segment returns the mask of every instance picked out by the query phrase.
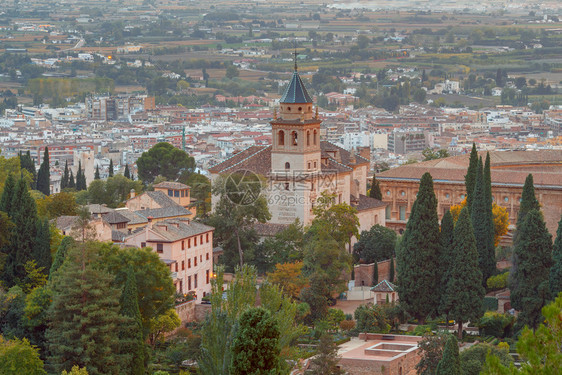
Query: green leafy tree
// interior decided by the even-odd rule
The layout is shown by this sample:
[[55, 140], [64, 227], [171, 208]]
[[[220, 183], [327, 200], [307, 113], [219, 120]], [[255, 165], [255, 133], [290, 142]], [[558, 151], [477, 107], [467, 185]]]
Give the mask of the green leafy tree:
[[48, 149], [46, 146], [45, 149], [42, 163], [37, 174], [37, 190], [48, 196], [50, 193], [50, 173], [49, 154]]
[[61, 375], [88, 375], [88, 372], [86, 368], [81, 368], [78, 366], [73, 366], [71, 370], [68, 372], [65, 370], [62, 371]]
[[469, 161], [469, 166], [467, 170], [467, 174], [465, 176], [465, 180], [467, 207], [469, 207], [469, 211], [472, 207], [472, 202], [478, 167], [478, 154], [475, 143], [473, 143]]
[[478, 254], [478, 261], [480, 269], [482, 273], [482, 285], [486, 285], [486, 280], [496, 272], [495, 249], [492, 234], [493, 225], [490, 221], [491, 207], [491, 202], [488, 202], [488, 194], [484, 179], [482, 161], [480, 157], [477, 168], [475, 184], [472, 201], [472, 206], [470, 210], [473, 230]]
[[338, 347], [330, 334], [323, 334], [320, 338], [317, 348], [318, 353], [311, 361], [311, 370], [308, 372], [313, 375], [341, 375], [345, 373], [344, 370], [339, 368], [338, 364], [339, 360], [338, 353]]
[[28, 339], [14, 339], [6, 341], [1, 335], [0, 338], [0, 373], [4, 375], [19, 375], [23, 374], [30, 375], [42, 375], [47, 374], [44, 369], [44, 365], [39, 355], [38, 349], [29, 343]]
[[150, 320], [149, 329], [149, 333], [148, 338], [153, 350], [154, 350], [157, 343], [163, 340], [165, 334], [171, 332], [180, 327], [181, 321], [175, 309], [171, 308], [161, 314]]
[[122, 338], [122, 333], [131, 329], [134, 324], [133, 319], [120, 315], [119, 297], [120, 290], [112, 286], [113, 276], [95, 266], [96, 250], [91, 248], [92, 244], [85, 243], [70, 250], [66, 260], [53, 281], [53, 301], [48, 313], [49, 327], [46, 333], [49, 354], [48, 362], [52, 370], [57, 373], [63, 370], [69, 370], [74, 366], [86, 367], [90, 374], [120, 374], [125, 371], [130, 360], [130, 353], [123, 353], [127, 343]]
[[156, 177], [160, 175], [165, 177], [168, 181], [176, 181], [184, 171], [190, 173], [195, 169], [195, 160], [185, 152], [177, 148], [166, 142], [161, 142], [152, 147], [149, 151], [143, 153], [141, 157], [137, 160], [138, 176], [145, 184], [152, 183]]
[[481, 374], [486, 375], [550, 375], [558, 374], [562, 366], [562, 352], [560, 349], [560, 340], [562, 336], [562, 325], [560, 322], [560, 313], [562, 310], [562, 293], [554, 301], [543, 308], [542, 313], [545, 319], [544, 324], [540, 324], [535, 331], [525, 326], [517, 343], [517, 351], [521, 358], [521, 368], [516, 368], [512, 362], [508, 368], [499, 357], [490, 354], [487, 356], [486, 363]]
[[358, 242], [354, 246], [353, 254], [355, 259], [365, 263], [369, 263], [378, 262], [392, 258], [394, 255], [394, 251], [396, 243], [396, 234], [393, 230], [377, 224], [371, 227], [369, 231], [362, 231]]
[[65, 191], [56, 194], [52, 194], [47, 202], [46, 207], [49, 218], [53, 219], [64, 215], [68, 216], [72, 216], [76, 215], [78, 207], [76, 200], [75, 195], [71, 193]]
[[132, 329], [124, 334], [130, 339], [128, 352], [132, 354], [131, 361], [128, 367], [128, 374], [133, 375], [144, 375], [146, 371], [145, 366], [145, 349], [142, 320], [138, 303], [138, 293], [136, 285], [136, 276], [133, 268], [130, 264], [127, 270], [127, 276], [121, 296], [120, 305], [121, 307], [120, 314], [132, 318], [134, 322]]
[[371, 188], [369, 194], [370, 197], [375, 199], [382, 200], [382, 194], [380, 188], [380, 184], [378, 180], [376, 180], [376, 177], [374, 173], [373, 176], [373, 180], [372, 178]]
[[[454, 243], [453, 239], [454, 227], [453, 218], [450, 211], [447, 211], [444, 215], [441, 221], [440, 244], [440, 264], [439, 268], [440, 274], [440, 308], [439, 310], [441, 314], [448, 315], [447, 294], [447, 285], [450, 278], [450, 273], [454, 263], [455, 254], [453, 245]], [[448, 317], [446, 320], [448, 325]]]
[[552, 297], [557, 296], [562, 290], [562, 217], [558, 224], [557, 235], [554, 243], [553, 252], [553, 265], [550, 271], [549, 280], [550, 291]]
[[386, 315], [384, 310], [380, 306], [370, 303], [365, 305], [361, 305], [357, 307], [354, 313], [355, 320], [357, 321], [357, 329], [361, 332], [378, 332], [385, 333], [389, 332], [391, 327], [389, 323], [390, 323]]
[[12, 174], [9, 174], [5, 181], [4, 187], [0, 201], [0, 210], [11, 216], [13, 212], [12, 211], [12, 202], [16, 186], [16, 182]]
[[278, 373], [279, 363], [279, 349], [278, 342], [280, 333], [277, 321], [272, 317], [270, 312], [260, 307], [254, 307], [245, 311], [240, 317], [236, 329], [236, 333], [232, 345], [232, 352], [230, 368], [230, 374], [234, 375], [253, 374], [257, 375], [274, 374]]
[[550, 297], [549, 280], [549, 272], [552, 265], [552, 237], [546, 227], [542, 214], [539, 210], [532, 209], [524, 216], [524, 220], [519, 229], [518, 240], [514, 249], [514, 268], [510, 282], [511, 293], [510, 297], [512, 307], [520, 311], [517, 322], [518, 326], [528, 325], [533, 329], [537, 328], [542, 319], [541, 310]]
[[439, 265], [439, 226], [437, 212], [437, 200], [433, 188], [433, 181], [430, 173], [425, 173], [422, 177], [416, 201], [415, 200], [397, 256], [398, 291], [400, 298], [400, 303], [404, 310], [415, 317], [422, 325], [427, 316], [435, 315], [439, 303], [440, 295], [436, 291], [440, 282]]
[[453, 335], [449, 335], [444, 347], [443, 354], [442, 358], [437, 367], [436, 371], [436, 375], [461, 375], [461, 371], [459, 353], [458, 344], [456, 339]]
[[20, 286], [14, 286], [6, 291], [2, 290], [0, 292], [0, 326], [2, 330], [2, 335], [7, 338], [10, 339], [17, 337], [24, 337], [26, 334], [24, 322], [22, 318], [25, 306], [25, 299], [26, 297], [25, 293]]
[[35, 168], [35, 165], [31, 157], [30, 152], [31, 151], [27, 151], [24, 155], [20, 152], [19, 156], [21, 167], [21, 168], [27, 170], [32, 177], [31, 186], [33, 187], [36, 183], [36, 176], [37, 172]]
[[[442, 149], [435, 151], [432, 149], [428, 147], [422, 151], [422, 156], [424, 156], [424, 161], [426, 161], [438, 159], [445, 158], [450, 156], [447, 150], [443, 149]], [[424, 91], [425, 93], [425, 90], [421, 90]]]
[[421, 341], [419, 343], [421, 358], [415, 367], [418, 375], [433, 375], [436, 373], [437, 367], [442, 358], [445, 344], [450, 335], [442, 332], [435, 334], [432, 332], [424, 334]]
[[479, 375], [481, 372], [486, 362], [487, 355], [492, 355], [498, 357], [502, 365], [509, 367], [513, 360], [509, 353], [508, 349], [486, 343], [478, 343], [464, 350], [460, 354], [460, 362], [463, 375]]
[[66, 258], [69, 249], [75, 245], [75, 240], [69, 236], [65, 236], [62, 240], [55, 254], [49, 273], [49, 280], [51, 280], [57, 270], [61, 267], [63, 263]]
[[447, 286], [447, 306], [449, 313], [449, 317], [455, 320], [458, 325], [458, 337], [462, 340], [462, 324], [470, 321], [475, 321], [481, 317], [483, 313], [482, 301], [486, 292], [482, 284], [482, 274], [478, 266], [478, 255], [472, 227], [469, 216], [468, 209], [464, 207], [454, 228], [453, 243], [454, 261], [451, 267], [450, 276]]
[[110, 157], [110, 161], [108, 171], [108, 177], [113, 177], [114, 175], [114, 168], [112, 159]]
[[195, 206], [197, 216], [199, 217], [206, 218], [211, 209], [211, 182], [207, 177], [199, 173], [191, 173], [184, 179], [182, 175], [181, 181], [191, 187], [190, 194], [192, 201], [190, 208]]
[[47, 327], [47, 313], [53, 297], [52, 291], [49, 285], [44, 285], [33, 289], [26, 297], [25, 302], [23, 321], [26, 331], [26, 335], [34, 345], [36, 345], [44, 352], [46, 343], [45, 334]]

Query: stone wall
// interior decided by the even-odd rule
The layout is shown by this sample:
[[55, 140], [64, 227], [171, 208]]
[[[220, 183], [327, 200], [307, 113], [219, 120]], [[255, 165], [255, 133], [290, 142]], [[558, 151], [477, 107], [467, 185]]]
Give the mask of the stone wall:
[[[373, 280], [373, 273], [374, 263], [368, 264], [362, 264], [354, 266], [355, 274], [355, 286], [373, 286], [384, 280], [390, 280], [390, 260], [386, 260], [377, 263], [378, 269], [378, 279], [375, 283]], [[396, 270], [396, 262], [395, 264], [395, 272]], [[396, 272], [395, 275], [396, 278]]]
[[204, 321], [207, 314], [209, 314], [211, 310], [211, 305], [209, 304], [196, 304], [195, 307], [195, 311], [194, 315], [195, 321], [200, 322]]

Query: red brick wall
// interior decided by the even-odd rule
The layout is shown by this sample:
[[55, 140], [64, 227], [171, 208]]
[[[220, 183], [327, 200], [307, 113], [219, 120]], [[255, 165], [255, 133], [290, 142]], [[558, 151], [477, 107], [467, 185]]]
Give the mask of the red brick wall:
[[[373, 273], [374, 263], [368, 264], [362, 264], [354, 266], [355, 274], [355, 286], [371, 286], [375, 285], [384, 280], [390, 280], [390, 260], [386, 260], [378, 263], [378, 280], [375, 282], [373, 282]], [[394, 264], [396, 267], [396, 263]]]

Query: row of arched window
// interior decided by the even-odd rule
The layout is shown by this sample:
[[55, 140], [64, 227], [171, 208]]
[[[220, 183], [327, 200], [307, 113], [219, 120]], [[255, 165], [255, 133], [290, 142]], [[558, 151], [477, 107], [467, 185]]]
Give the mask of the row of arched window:
[[[285, 144], [285, 131], [279, 129], [278, 134], [278, 145], [280, 146], [284, 146]], [[292, 131], [290, 134], [291, 145], [296, 146], [298, 145], [298, 135], [297, 131]], [[317, 145], [318, 140], [317, 142], [318, 136], [316, 128], [312, 133], [312, 143], [313, 145]], [[306, 146], [310, 146], [311, 144], [311, 131], [307, 129], [306, 136]]]

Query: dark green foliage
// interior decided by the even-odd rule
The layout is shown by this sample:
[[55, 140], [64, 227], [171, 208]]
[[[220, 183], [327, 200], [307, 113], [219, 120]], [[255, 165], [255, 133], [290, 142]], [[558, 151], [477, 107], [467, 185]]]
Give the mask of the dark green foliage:
[[75, 180], [73, 175], [73, 171], [71, 170], [70, 169], [70, 174], [67, 188], [76, 188]]
[[328, 309], [328, 299], [330, 295], [330, 291], [325, 282], [325, 279], [319, 274], [313, 274], [310, 281], [310, 286], [302, 289], [299, 298], [303, 302], [309, 305], [310, 309], [310, 313], [306, 318], [306, 323], [311, 324], [316, 321], [322, 319], [326, 316]]
[[395, 275], [395, 269], [394, 258], [391, 258], [390, 261], [389, 279], [389, 281], [392, 283], [394, 283]]
[[338, 348], [331, 335], [325, 334], [320, 337], [317, 349], [318, 353], [311, 361], [311, 370], [306, 372], [315, 375], [340, 375], [345, 373], [343, 369], [340, 369], [338, 365], [339, 358], [338, 357]]
[[95, 252], [90, 249], [88, 244], [83, 244], [79, 247], [72, 248], [67, 255], [67, 259], [52, 282], [53, 294], [53, 301], [48, 313], [49, 327], [46, 333], [48, 344], [48, 363], [52, 372], [59, 373], [63, 370], [69, 371], [73, 366], [86, 367], [89, 375], [108, 374], [122, 374], [127, 368], [131, 354], [123, 352], [127, 345], [127, 341], [122, 339], [123, 333], [131, 329], [134, 324], [134, 320], [119, 314], [119, 303], [120, 291], [112, 286], [113, 276], [95, 266]]
[[493, 199], [492, 195], [491, 172], [491, 161], [489, 152], [487, 152], [485, 161], [483, 174], [484, 184], [484, 188], [486, 199], [486, 211], [488, 212], [489, 232], [489, 243], [492, 248], [491, 252], [495, 253], [495, 226], [493, 212]]
[[37, 180], [36, 184], [37, 190], [48, 196], [50, 193], [50, 174], [49, 167], [50, 169], [49, 161], [49, 157], [48, 148], [46, 147], [44, 152], [43, 161], [41, 165], [37, 174]]
[[191, 173], [195, 168], [195, 160], [185, 152], [177, 148], [166, 142], [161, 142], [152, 147], [149, 151], [143, 153], [141, 157], [137, 160], [138, 176], [145, 184], [152, 183], [159, 174], [170, 181], [176, 181], [183, 172]]
[[13, 213], [11, 219], [14, 225], [14, 229], [12, 234], [10, 243], [7, 247], [7, 254], [3, 278], [5, 285], [12, 286], [24, 279], [26, 275], [24, 267], [27, 262], [33, 259], [33, 251], [36, 239], [37, 227], [37, 214], [35, 201], [30, 195], [26, 181], [21, 177], [16, 186], [13, 195], [11, 204]]
[[68, 160], [66, 160], [65, 163], [65, 167], [63, 175], [61, 181], [61, 190], [62, 190], [68, 187], [69, 183], [69, 177], [70, 179], [68, 164]]
[[16, 183], [14, 177], [10, 173], [6, 179], [3, 192], [0, 201], [0, 211], [7, 213], [10, 217], [12, 214], [12, 202]]
[[6, 341], [0, 336], [0, 373], [3, 375], [45, 375], [46, 373], [44, 369], [43, 362], [40, 358], [38, 349], [30, 344], [27, 339], [14, 339]]
[[128, 164], [126, 164], [124, 172], [124, 177], [125, 177], [129, 179], [131, 179], [131, 176]]
[[509, 313], [501, 314], [494, 311], [489, 311], [484, 314], [484, 316], [478, 321], [477, 325], [479, 328], [481, 336], [494, 336], [500, 338], [508, 337], [511, 336], [514, 323], [515, 323], [515, 317]]
[[108, 177], [113, 177], [114, 175], [114, 168], [112, 159], [110, 157], [110, 162], [108, 172]]
[[467, 204], [465, 205], [471, 209], [472, 205], [472, 201], [474, 189], [476, 183], [476, 179], [478, 164], [478, 155], [475, 144], [474, 142], [473, 145], [470, 156], [469, 165], [467, 172], [465, 176], [466, 198]]
[[280, 334], [277, 321], [272, 317], [270, 312], [262, 308], [258, 307], [249, 309], [240, 316], [232, 346], [232, 354], [230, 368], [230, 375], [247, 375], [254, 374], [256, 375], [277, 374], [279, 366], [279, 353], [278, 342]]
[[448, 210], [444, 215], [441, 221], [440, 244], [440, 264], [439, 268], [441, 281], [440, 286], [440, 313], [446, 315], [448, 314], [447, 301], [447, 293], [446, 293], [448, 281], [450, 278], [451, 269], [454, 263], [453, 235], [454, 225], [452, 214]]
[[100, 180], [99, 166], [96, 166], [95, 174], [94, 176], [94, 180]]
[[478, 266], [478, 255], [472, 227], [469, 216], [468, 210], [465, 206], [461, 212], [458, 220], [455, 226], [453, 240], [454, 262], [451, 268], [450, 276], [447, 286], [447, 308], [449, 312], [449, 317], [455, 320], [459, 326], [459, 339], [462, 338], [462, 322], [475, 321], [481, 317], [483, 312], [482, 301], [486, 291], [482, 285], [482, 274]]
[[513, 361], [507, 350], [499, 348], [498, 346], [492, 345], [485, 343], [478, 343], [464, 350], [460, 354], [460, 362], [463, 375], [478, 375], [480, 374], [485, 363], [487, 355], [490, 354], [499, 357], [502, 364], [508, 367]]
[[50, 249], [50, 229], [48, 219], [45, 218], [37, 221], [37, 230], [36, 241], [35, 246], [33, 250], [33, 257], [35, 260], [38, 268], [43, 268], [42, 272], [47, 276], [50, 269], [52, 261]]
[[85, 189], [82, 186], [82, 174], [81, 161], [79, 161], [79, 163], [76, 176], [75, 187], [77, 191], [80, 191]]
[[380, 185], [376, 178], [375, 174], [373, 174], [373, 177], [370, 191], [369, 195], [370, 197], [375, 199], [382, 200], [382, 194], [380, 189]]
[[476, 173], [476, 181], [473, 193], [472, 206], [470, 210], [472, 225], [476, 242], [476, 246], [478, 253], [478, 261], [480, 269], [482, 273], [482, 286], [486, 285], [486, 280], [493, 275], [496, 269], [495, 253], [495, 249], [493, 245], [493, 238], [490, 237], [490, 225], [491, 227], [487, 198], [487, 189], [484, 185], [484, 179], [482, 165], [482, 160], [480, 157]]
[[377, 224], [371, 227], [369, 231], [362, 231], [359, 241], [354, 245], [353, 254], [356, 261], [369, 264], [374, 262], [378, 262], [392, 258], [394, 256], [394, 252], [396, 241], [396, 234], [393, 230]]
[[26, 334], [23, 317], [25, 305], [26, 296], [23, 290], [18, 286], [13, 286], [6, 292], [2, 290], [0, 293], [0, 331], [3, 337], [10, 339], [17, 337], [20, 338], [25, 336]]
[[541, 309], [548, 301], [550, 296], [549, 281], [549, 271], [552, 265], [552, 237], [547, 229], [541, 211], [532, 208], [524, 217], [524, 221], [520, 224], [517, 243], [514, 249], [514, 265], [510, 281], [511, 297], [511, 306], [520, 311], [517, 323], [519, 327], [527, 325], [535, 330], [542, 321]]
[[412, 210], [397, 256], [398, 291], [400, 298], [400, 303], [406, 312], [414, 316], [422, 323], [426, 317], [436, 314], [440, 298], [436, 291], [440, 282], [438, 270], [439, 266], [439, 254], [440, 250], [439, 239], [440, 233], [437, 212], [437, 201], [433, 188], [433, 181], [430, 173], [425, 173], [422, 177], [416, 201], [413, 205]]
[[553, 265], [550, 271], [549, 279], [549, 283], [551, 295], [553, 299], [562, 291], [562, 217], [558, 224], [557, 235], [554, 243], [553, 252]]
[[540, 205], [535, 195], [534, 188], [533, 178], [532, 174], [529, 174], [526, 179], [524, 184], [521, 198], [520, 207], [517, 220], [517, 230], [519, 231], [528, 212], [532, 210], [540, 210]]
[[379, 280], [378, 271], [378, 263], [375, 262], [373, 268], [372, 285], [374, 286], [378, 284], [378, 278]]
[[61, 243], [58, 248], [51, 266], [49, 273], [49, 280], [51, 280], [56, 272], [62, 265], [65, 259], [69, 249], [75, 244], [75, 241], [71, 236], [67, 236], [62, 239]]
[[136, 276], [133, 268], [130, 265], [127, 270], [127, 276], [121, 296], [120, 304], [121, 308], [120, 314], [132, 318], [135, 323], [130, 331], [124, 332], [124, 336], [130, 340], [130, 344], [126, 351], [132, 354], [131, 361], [128, 366], [126, 373], [133, 375], [145, 375], [145, 346], [143, 336], [142, 320], [138, 303], [138, 293], [136, 285]]
[[30, 152], [31, 151], [28, 151], [24, 154], [23, 155], [20, 150], [19, 159], [20, 157], [20, 163], [21, 169], [25, 169], [26, 170], [31, 174], [32, 178], [32, 184], [33, 186], [36, 182], [37, 176], [37, 172], [35, 168], [35, 165], [31, 157]]
[[424, 334], [422, 339], [419, 343], [421, 359], [415, 366], [418, 375], [435, 375], [437, 367], [443, 356], [443, 350], [447, 339], [450, 335], [440, 332], [435, 335], [432, 331]]
[[391, 327], [390, 326], [384, 310], [379, 306], [370, 303], [366, 305], [361, 305], [357, 307], [354, 313], [354, 317], [357, 323], [357, 328], [359, 332], [380, 332], [385, 333], [389, 331]]
[[497, 311], [498, 307], [498, 299], [495, 297], [484, 297], [483, 301], [483, 305], [484, 311]]
[[444, 347], [443, 354], [442, 358], [437, 367], [436, 375], [461, 375], [461, 371], [459, 354], [459, 350], [457, 340], [453, 335], [449, 335]]

